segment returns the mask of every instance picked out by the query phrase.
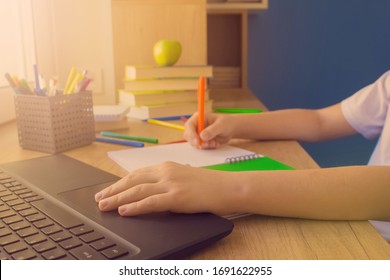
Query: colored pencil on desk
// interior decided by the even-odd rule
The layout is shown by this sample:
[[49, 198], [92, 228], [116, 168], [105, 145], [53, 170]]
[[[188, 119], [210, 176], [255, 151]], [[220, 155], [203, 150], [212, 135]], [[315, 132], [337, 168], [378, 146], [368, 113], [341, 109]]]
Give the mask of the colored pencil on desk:
[[105, 137], [96, 137], [96, 141], [101, 142], [109, 143], [112, 144], [116, 144], [128, 146], [137, 147], [144, 147], [144, 143], [140, 142], [136, 142], [124, 140], [117, 139]]
[[124, 139], [129, 140], [133, 140], [143, 142], [156, 144], [158, 143], [158, 139], [156, 138], [151, 138], [138, 136], [134, 136], [125, 134], [118, 133], [105, 131], [100, 132], [101, 135], [110, 137]]
[[164, 143], [165, 144], [169, 144], [184, 143], [188, 141], [184, 139], [180, 140], [172, 141]]
[[[183, 118], [187, 118], [187, 119], [191, 117], [191, 115], [176, 115], [178, 116], [174, 116], [158, 117], [152, 119], [157, 120], [164, 121], [175, 120], [183, 120]], [[148, 119], [144, 120], [147, 121], [147, 120]]]
[[151, 124], [159, 125], [175, 129], [184, 131], [184, 126], [182, 125], [175, 124], [168, 122], [158, 120], [154, 119], [148, 119], [147, 122]]

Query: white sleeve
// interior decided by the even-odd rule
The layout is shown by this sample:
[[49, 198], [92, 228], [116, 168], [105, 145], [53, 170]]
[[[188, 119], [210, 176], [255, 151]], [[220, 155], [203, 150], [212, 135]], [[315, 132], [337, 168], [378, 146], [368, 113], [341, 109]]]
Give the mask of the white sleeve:
[[390, 99], [390, 71], [388, 71], [379, 78], [378, 80], [355, 93], [341, 102], [342, 111], [346, 119], [354, 129], [368, 139], [372, 139], [377, 137], [381, 134], [388, 110]]

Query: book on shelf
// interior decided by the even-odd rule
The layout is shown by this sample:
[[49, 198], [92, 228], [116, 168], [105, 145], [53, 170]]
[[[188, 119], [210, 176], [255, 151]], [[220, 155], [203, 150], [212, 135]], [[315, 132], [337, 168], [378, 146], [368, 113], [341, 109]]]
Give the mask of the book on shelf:
[[214, 73], [213, 77], [209, 80], [209, 84], [210, 88], [225, 88], [236, 87], [240, 87], [241, 83], [241, 72], [239, 67], [215, 67], [214, 69]]
[[157, 78], [155, 79], [138, 79], [134, 80], [124, 79], [124, 89], [131, 91], [149, 91], [162, 90], [160, 91], [167, 90], [197, 90], [198, 84], [198, 78], [171, 78], [163, 79]]
[[159, 66], [147, 66], [125, 65], [125, 79], [131, 80], [140, 79], [163, 78], [198, 78], [199, 76], [212, 77], [213, 73], [213, 67], [208, 65], [194, 65], [172, 66], [163, 67]]
[[[119, 104], [130, 106], [135, 106], [148, 105], [170, 103], [195, 102], [197, 101], [197, 91], [193, 90], [179, 91], [131, 91], [120, 89], [118, 97], [119, 101]], [[205, 93], [205, 100], [209, 100], [209, 94], [207, 90]]]
[[[142, 120], [153, 118], [158, 118], [172, 116], [190, 115], [198, 110], [198, 106], [197, 102], [177, 102], [175, 103], [171, 103], [155, 105], [131, 106], [127, 116], [129, 118], [141, 119]], [[212, 112], [212, 100], [207, 100], [205, 103], [205, 112]]]

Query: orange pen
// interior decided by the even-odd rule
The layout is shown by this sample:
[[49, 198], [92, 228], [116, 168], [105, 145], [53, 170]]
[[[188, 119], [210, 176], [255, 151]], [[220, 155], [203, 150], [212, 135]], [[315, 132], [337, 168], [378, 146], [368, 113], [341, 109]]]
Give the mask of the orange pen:
[[[200, 76], [199, 78], [198, 85], [198, 134], [199, 134], [203, 131], [204, 127], [205, 109], [204, 110], [205, 96], [205, 78], [204, 76]], [[199, 144], [202, 145], [202, 141], [201, 139]]]

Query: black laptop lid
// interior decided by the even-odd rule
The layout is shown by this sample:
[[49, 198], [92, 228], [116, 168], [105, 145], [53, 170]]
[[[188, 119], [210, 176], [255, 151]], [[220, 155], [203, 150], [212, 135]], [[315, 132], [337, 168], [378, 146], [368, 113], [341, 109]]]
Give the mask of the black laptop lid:
[[193, 214], [178, 214], [165, 212], [134, 217], [120, 217], [116, 211], [108, 212], [100, 212], [94, 199], [94, 194], [119, 179], [118, 177], [66, 156], [62, 155], [53, 155], [45, 157], [9, 163], [0, 165], [0, 168], [6, 171], [27, 185], [33, 188], [43, 197], [45, 201], [35, 202], [38, 208], [46, 204], [45, 209], [56, 207], [70, 212], [109, 235], [118, 242], [127, 247], [131, 253], [125, 257], [131, 259], [175, 259], [183, 257], [199, 249], [228, 235], [233, 230], [233, 224], [227, 220], [209, 213]]

